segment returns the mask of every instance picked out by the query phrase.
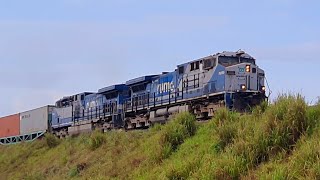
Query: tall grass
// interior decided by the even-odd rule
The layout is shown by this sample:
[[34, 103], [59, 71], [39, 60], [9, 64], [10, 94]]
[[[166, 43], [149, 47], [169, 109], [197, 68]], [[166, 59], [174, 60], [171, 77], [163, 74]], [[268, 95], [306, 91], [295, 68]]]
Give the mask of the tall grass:
[[165, 159], [169, 157], [186, 139], [194, 135], [196, 131], [195, 117], [189, 113], [182, 113], [175, 116], [169, 123], [162, 127], [160, 132], [151, 137], [149, 142], [148, 140], [144, 145], [144, 149], [145, 153], [147, 153], [150, 158], [151, 163], [161, 163]]
[[[212, 163], [204, 163], [209, 169], [203, 168], [202, 172], [198, 173], [197, 177], [209, 177], [215, 179], [226, 179], [224, 178], [238, 179], [249, 171], [249, 170], [258, 166], [262, 163], [267, 161], [281, 152], [285, 151], [289, 153], [294, 147], [295, 144], [306, 131], [309, 125], [306, 113], [307, 106], [303, 98], [299, 95], [285, 95], [278, 97], [275, 103], [267, 108], [265, 112], [261, 112], [263, 116], [245, 115], [239, 118], [227, 118], [233, 113], [228, 112], [218, 113], [216, 117], [220, 130], [217, 131], [220, 141], [229, 143], [225, 150], [218, 156], [212, 157]], [[232, 123], [220, 123], [225, 121], [218, 120], [221, 116], [223, 120], [230, 119]]]
[[98, 132], [82, 135], [61, 140], [47, 136], [41, 140], [30, 143], [25, 143], [0, 148], [0, 179], [119, 179], [320, 179], [320, 129], [319, 125], [320, 115], [320, 105], [308, 107], [303, 97], [299, 95], [282, 95], [272, 104], [264, 103], [254, 108], [251, 114], [241, 114], [223, 109], [217, 111], [214, 118], [207, 123], [197, 124], [194, 116], [188, 113], [179, 114], [171, 121], [164, 125], [158, 125], [147, 131], [138, 131], [122, 132], [114, 131], [103, 134]]
[[279, 177], [290, 179], [320, 179], [320, 140], [319, 142], [320, 134], [320, 129], [319, 125], [320, 119], [320, 106], [318, 105], [313, 107], [309, 107], [306, 114], [307, 122], [308, 127], [306, 132], [300, 139], [296, 144], [295, 147], [289, 156], [278, 161], [271, 161], [257, 172], [255, 173], [259, 174], [259, 177], [265, 179], [273, 179]]
[[95, 150], [103, 145], [106, 141], [106, 136], [100, 132], [98, 131], [96, 131], [92, 133], [89, 139], [89, 144], [88, 142], [89, 149], [94, 150]]
[[51, 134], [46, 134], [45, 136], [46, 144], [47, 144], [49, 148], [53, 148], [59, 145], [61, 141], [55, 136]]

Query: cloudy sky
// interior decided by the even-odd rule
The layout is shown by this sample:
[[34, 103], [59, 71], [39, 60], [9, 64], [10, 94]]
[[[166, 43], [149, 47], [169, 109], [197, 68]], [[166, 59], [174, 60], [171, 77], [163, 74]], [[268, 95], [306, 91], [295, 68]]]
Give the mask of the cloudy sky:
[[320, 53], [320, 1], [312, 0], [303, 1], [297, 0], [247, 0], [241, 1], [235, 0], [219, 1], [205, 0], [201, 1], [169, 0], [154, 1], [146, 0], [122, 0], [51, 0], [47, 1], [39, 0], [0, 0], [0, 116], [27, 110], [48, 104], [53, 104], [58, 99], [63, 96], [85, 91], [96, 91], [100, 88], [117, 83], [122, 83], [129, 79], [143, 75], [158, 73], [164, 71], [173, 71], [176, 65], [197, 58], [225, 50], [235, 51], [239, 49], [243, 49], [256, 58], [259, 65], [266, 70], [273, 97], [282, 92], [294, 92], [303, 93], [308, 101], [314, 102], [320, 94], [320, 59], [318, 53]]

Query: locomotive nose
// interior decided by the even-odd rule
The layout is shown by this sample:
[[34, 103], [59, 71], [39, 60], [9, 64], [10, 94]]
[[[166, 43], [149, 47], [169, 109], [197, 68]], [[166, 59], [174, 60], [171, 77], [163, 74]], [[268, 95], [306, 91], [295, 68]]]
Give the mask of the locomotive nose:
[[229, 89], [229, 90], [244, 91], [257, 91], [259, 90], [258, 83], [257, 70], [257, 66], [253, 64], [249, 63], [243, 63], [237, 65], [228, 67], [226, 68], [227, 72], [226, 84]]

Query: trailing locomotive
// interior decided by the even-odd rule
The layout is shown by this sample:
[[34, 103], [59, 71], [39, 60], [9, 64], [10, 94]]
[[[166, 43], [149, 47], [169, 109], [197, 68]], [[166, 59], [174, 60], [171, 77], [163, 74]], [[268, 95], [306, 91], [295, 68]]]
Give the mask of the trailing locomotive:
[[171, 118], [174, 114], [187, 111], [194, 113], [198, 119], [208, 119], [212, 117], [217, 109], [223, 107], [238, 111], [244, 111], [253, 106], [257, 105], [266, 99], [265, 92], [265, 72], [256, 65], [256, 60], [251, 56], [243, 51], [225, 52], [219, 53], [205, 57], [186, 63], [178, 65], [174, 71], [160, 74], [144, 76], [130, 80], [123, 84], [114, 85], [100, 89], [97, 93], [86, 92], [63, 98], [56, 102], [55, 106], [50, 113], [49, 121], [44, 119], [48, 124], [48, 128], [44, 130], [52, 133], [60, 137], [87, 132], [98, 129], [104, 131], [117, 128], [133, 129], [140, 128], [146, 128], [155, 123], [164, 123]]

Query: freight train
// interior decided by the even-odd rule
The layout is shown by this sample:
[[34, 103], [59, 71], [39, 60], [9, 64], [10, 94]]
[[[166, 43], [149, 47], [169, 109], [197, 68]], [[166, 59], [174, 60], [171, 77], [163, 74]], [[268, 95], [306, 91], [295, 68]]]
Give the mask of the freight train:
[[[63, 137], [67, 136], [95, 130], [107, 131], [112, 129], [123, 128], [127, 130], [141, 128], [146, 128], [155, 123], [164, 123], [174, 115], [181, 112], [191, 112], [199, 119], [208, 119], [214, 116], [214, 112], [221, 107], [225, 107], [231, 110], [242, 111], [259, 104], [266, 99], [265, 72], [257, 66], [256, 59], [243, 51], [240, 50], [235, 52], [221, 52], [182, 64], [178, 65], [174, 71], [158, 74], [145, 76], [129, 80], [123, 84], [118, 84], [99, 89], [97, 93], [85, 92], [70, 96], [64, 97], [56, 102], [54, 106], [48, 106], [35, 110], [18, 114], [15, 121], [19, 121], [20, 135], [17, 130], [13, 133], [8, 137], [0, 139], [0, 143], [4, 144], [17, 142], [32, 139], [39, 137], [46, 132], [52, 133], [59, 137]], [[0, 131], [5, 131], [6, 124], [9, 120], [6, 116], [5, 118], [0, 119]], [[7, 134], [0, 132], [2, 136]], [[15, 119], [11, 115], [10, 119]]]

